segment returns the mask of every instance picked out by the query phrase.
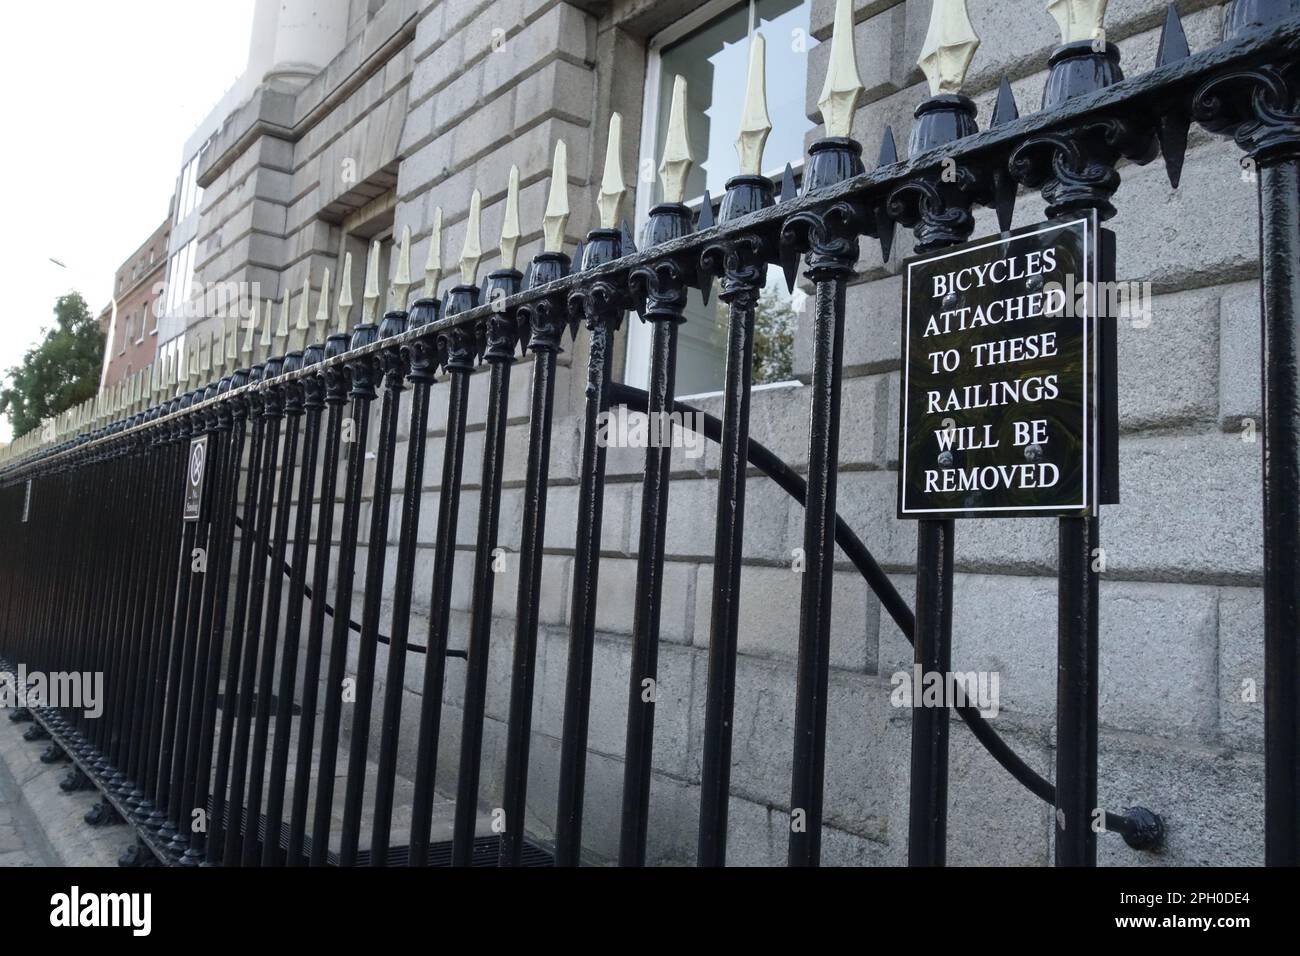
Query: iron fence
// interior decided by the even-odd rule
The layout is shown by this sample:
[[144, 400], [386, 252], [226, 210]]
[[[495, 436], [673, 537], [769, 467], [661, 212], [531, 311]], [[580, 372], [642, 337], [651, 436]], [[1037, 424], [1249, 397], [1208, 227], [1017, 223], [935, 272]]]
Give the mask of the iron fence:
[[[840, 546], [929, 671], [951, 669], [954, 520], [919, 521], [915, 609], [902, 599], [861, 538], [836, 512], [846, 291], [865, 235], [888, 257], [897, 225], [913, 229], [921, 252], [968, 240], [975, 206], [991, 206], [1008, 231], [1019, 186], [1042, 191], [1050, 219], [1113, 215], [1121, 165], [1163, 159], [1176, 186], [1191, 122], [1235, 139], [1259, 170], [1265, 419], [1266, 862], [1300, 864], [1300, 785], [1296, 584], [1300, 570], [1300, 346], [1294, 313], [1300, 294], [1300, 5], [1290, 0], [1236, 0], [1228, 9], [1223, 43], [1193, 55], [1171, 6], [1153, 71], [1124, 79], [1116, 46], [1099, 34], [1066, 40], [1052, 55], [1042, 109], [1020, 117], [1006, 81], [988, 129], [977, 129], [974, 104], [957, 91], [973, 48], [945, 0], [937, 0], [932, 92], [917, 108], [906, 161], [887, 130], [878, 164], [867, 171], [847, 125], [858, 96], [849, 4], [840, 2], [822, 111], [829, 135], [811, 145], [800, 189], [745, 172], [729, 181], [716, 218], [707, 195], [697, 218], [675, 195], [652, 210], [638, 250], [616, 217], [623, 186], [612, 129], [611, 169], [601, 190], [602, 221], [571, 259], [562, 250], [568, 178], [560, 162], [547, 213], [547, 246], [521, 274], [512, 259], [478, 285], [477, 196], [458, 285], [377, 315], [378, 291], [367, 294], [360, 323], [311, 344], [289, 348], [239, 368], [224, 348], [165, 399], [111, 420], [80, 421], [64, 439], [11, 458], [0, 472], [0, 646], [6, 666], [105, 673], [109, 698], [98, 720], [70, 708], [28, 707], [32, 738], [53, 737], [49, 758], [76, 761], [66, 785], [99, 787], [105, 816], [122, 815], [140, 834], [138, 858], [193, 865], [578, 863], [581, 857], [606, 461], [600, 417], [619, 404], [655, 415], [694, 410], [674, 396], [677, 336], [689, 292], [717, 289], [728, 315], [722, 420], [701, 415], [705, 436], [720, 446], [698, 845], [701, 866], [726, 862], [745, 494], [752, 466], [805, 506], [791, 803], [806, 819], [788, 838], [791, 866], [820, 862], [834, 551]], [[1060, 518], [1056, 783], [1030, 769], [971, 706], [956, 708], [977, 739], [1020, 784], [1055, 807], [1057, 865], [1095, 863], [1097, 784], [1098, 517]], [[558, 354], [582, 329], [588, 355], [554, 847], [539, 848], [524, 830]], [[533, 357], [504, 781], [504, 832], [488, 839], [476, 832], [510, 380], [520, 350]], [[656, 706], [641, 691], [657, 670], [671, 448], [649, 447], [642, 480], [619, 863], [645, 863]], [[801, 264], [815, 294], [806, 476], [748, 437], [755, 305], [771, 265], [793, 283]], [[453, 833], [450, 846], [431, 840], [471, 382], [488, 376]], [[949, 710], [913, 712], [909, 852], [913, 865], [943, 864], [946, 838]], [[433, 383], [448, 383], [432, 578], [415, 580]], [[425, 655], [409, 825], [395, 825], [397, 762], [405, 670], [410, 654]], [[629, 310], [653, 326], [647, 391], [612, 381], [614, 335]], [[1159, 838], [1160, 818], [1135, 807], [1106, 815], [1107, 828], [1141, 849]], [[416, 588], [429, 592], [429, 624], [423, 646], [409, 633]], [[362, 521], [372, 404], [378, 403], [372, 505]], [[410, 424], [403, 480], [394, 496], [402, 415]], [[345, 755], [340, 685], [355, 682]], [[681, 155], [665, 156], [665, 186], [677, 181]], [[741, 132], [762, 155], [762, 124]], [[383, 681], [377, 679], [378, 644], [389, 645]], [[378, 706], [376, 759], [369, 722]], [[392, 499], [397, 544], [388, 547]]]

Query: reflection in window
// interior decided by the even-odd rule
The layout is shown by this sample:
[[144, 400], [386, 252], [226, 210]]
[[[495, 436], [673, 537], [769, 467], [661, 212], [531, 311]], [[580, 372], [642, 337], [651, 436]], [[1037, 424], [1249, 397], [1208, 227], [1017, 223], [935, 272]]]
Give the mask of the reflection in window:
[[[735, 145], [746, 86], [751, 22], [765, 37], [768, 112], [773, 126], [764, 151], [764, 173], [779, 181], [787, 163], [800, 172], [806, 135], [815, 126], [806, 116], [807, 51], [818, 42], [808, 34], [810, 0], [750, 0], [744, 3], [704, 5], [700, 13], [708, 19], [693, 29], [671, 28], [651, 42], [647, 87], [647, 122], [654, 131], [653, 155], [643, 154], [657, 170], [666, 137], [674, 76], [683, 75], [688, 85], [687, 127], [694, 163], [686, 185], [687, 204], [697, 209], [706, 189], [716, 204], [724, 192], [726, 181], [740, 171]], [[686, 395], [721, 389], [724, 376], [727, 309], [715, 296], [707, 307], [692, 293], [679, 334], [677, 392]], [[754, 384], [789, 380], [792, 376], [793, 333], [802, 293], [787, 294], [780, 271], [772, 267], [756, 313]], [[644, 387], [648, 373], [648, 328], [635, 321], [630, 325], [626, 381]], [[649, 194], [637, 207], [642, 218], [663, 196], [657, 176], [652, 185], [641, 179]]]

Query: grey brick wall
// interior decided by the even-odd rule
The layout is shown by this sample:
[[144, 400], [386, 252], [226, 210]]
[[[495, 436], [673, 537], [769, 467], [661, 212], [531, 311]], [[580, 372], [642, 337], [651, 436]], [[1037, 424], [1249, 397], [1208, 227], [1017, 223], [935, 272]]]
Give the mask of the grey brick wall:
[[[1193, 130], [1181, 190], [1170, 189], [1161, 164], [1123, 167], [1115, 220], [1120, 278], [1152, 283], [1150, 326], [1120, 325], [1121, 504], [1104, 510], [1101, 638], [1101, 799], [1111, 810], [1142, 803], [1166, 816], [1168, 844], [1158, 855], [1131, 852], [1116, 835], [1101, 839], [1101, 860], [1122, 865], [1262, 862], [1262, 657], [1260, 449], [1244, 423], [1259, 416], [1256, 188], [1241, 175], [1236, 148]], [[206, 163], [201, 278], [258, 277], [277, 290], [301, 288], [304, 268], [336, 267], [337, 227], [326, 210], [342, 193], [332, 171], [345, 156], [359, 157], [363, 174], [393, 172], [396, 227], [411, 226], [422, 262], [434, 205], [445, 209], [444, 266], [455, 268], [471, 189], [483, 191], [485, 247], [498, 235], [508, 165], [521, 167], [522, 259], [540, 249], [540, 223], [554, 142], [567, 140], [572, 196], [571, 242], [589, 228], [608, 110], [625, 114], [625, 168], [634, 176], [646, 39], [694, 4], [635, 0], [583, 5], [552, 0], [389, 0], [372, 20], [354, 22], [346, 52], [296, 97], [267, 88], [228, 121]], [[783, 863], [788, 832], [799, 577], [789, 564], [802, 535], [802, 509], [756, 472], [749, 486], [732, 778], [731, 863]], [[910, 713], [889, 705], [890, 675], [911, 665], [911, 649], [841, 553], [836, 574], [824, 861], [834, 864], [897, 864], [905, 861]], [[958, 523], [954, 668], [999, 672], [1002, 709], [994, 724], [1039, 773], [1053, 773], [1056, 527], [1052, 521], [990, 520]], [[712, 447], [701, 461], [674, 456], [651, 807], [650, 857], [657, 862], [694, 862], [718, 454]], [[894, 519], [899, 382], [899, 264], [912, 250], [903, 233], [887, 263], [868, 239], [848, 299], [840, 510], [910, 599], [915, 529]], [[642, 454], [610, 450], [584, 836], [593, 859], [608, 859], [617, 849]], [[552, 832], [566, 665], [584, 346], [581, 337], [562, 363], [551, 467], [527, 826], [544, 839]], [[1050, 864], [1050, 810], [1002, 771], [959, 723], [954, 725], [949, 859], [956, 864]], [[928, 0], [856, 2], [857, 55], [867, 92], [853, 130], [873, 157], [888, 123], [903, 146], [924, 87], [915, 63], [929, 14]], [[490, 808], [501, 796], [531, 364], [514, 369], [501, 538], [512, 558], [497, 584], [481, 797]], [[1037, 109], [1056, 26], [1040, 4], [969, 0], [971, 20], [984, 39], [967, 84], [986, 123], [1001, 75], [1009, 77], [1023, 114]], [[486, 392], [482, 376], [472, 385], [451, 646], [465, 646]], [[807, 395], [797, 384], [754, 393], [752, 434], [799, 469], [806, 465]], [[413, 640], [424, 640], [446, 400], [436, 386], [423, 487]], [[1152, 67], [1164, 5], [1156, 0], [1112, 0], [1106, 26], [1131, 75]], [[455, 789], [465, 662], [449, 660], [437, 786]], [[1219, 42], [1223, 8], [1205, 0], [1178, 3], [1193, 51]], [[424, 658], [412, 654], [406, 671], [402, 771], [410, 774]], [[828, 48], [817, 45], [808, 56], [809, 117], [814, 118]], [[796, 337], [796, 376], [807, 381], [811, 317], [805, 312]], [[812, 0], [812, 34], [829, 37], [832, 0]], [[1042, 219], [1041, 199], [1021, 194], [1015, 225]], [[982, 210], [975, 235], [996, 231], [992, 213]], [[409, 437], [403, 430], [395, 473], [402, 475]], [[398, 536], [397, 500], [390, 515], [390, 545]], [[698, 403], [719, 415], [717, 398]]]

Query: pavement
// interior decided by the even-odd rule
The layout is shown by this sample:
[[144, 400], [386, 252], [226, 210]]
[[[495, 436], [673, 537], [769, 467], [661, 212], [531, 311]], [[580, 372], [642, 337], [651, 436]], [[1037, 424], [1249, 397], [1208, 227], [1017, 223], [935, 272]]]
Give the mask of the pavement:
[[65, 866], [115, 866], [121, 853], [136, 842], [133, 828], [121, 824], [91, 828], [82, 818], [99, 800], [97, 790], [64, 793], [58, 785], [72, 765], [65, 761], [45, 765], [39, 758], [49, 745], [50, 741], [28, 742], [22, 736], [33, 724], [10, 722], [8, 710], [0, 709], [0, 867]]

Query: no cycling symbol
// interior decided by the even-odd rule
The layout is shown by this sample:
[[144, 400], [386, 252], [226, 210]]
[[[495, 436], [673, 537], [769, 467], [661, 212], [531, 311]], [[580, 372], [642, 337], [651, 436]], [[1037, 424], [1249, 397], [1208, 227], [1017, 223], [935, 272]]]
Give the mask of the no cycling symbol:
[[184, 500], [183, 519], [187, 521], [195, 521], [199, 520], [206, 455], [207, 435], [192, 440], [187, 475]]

